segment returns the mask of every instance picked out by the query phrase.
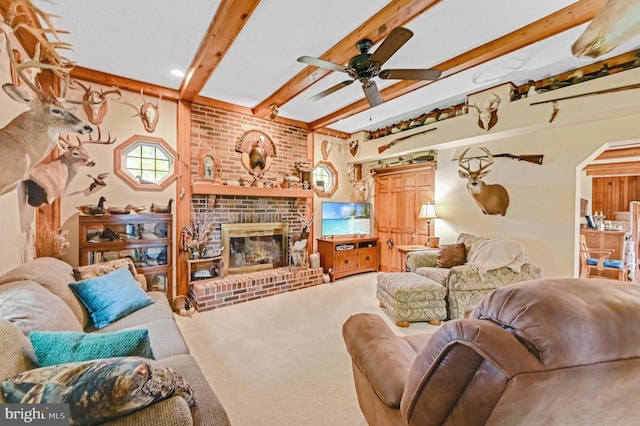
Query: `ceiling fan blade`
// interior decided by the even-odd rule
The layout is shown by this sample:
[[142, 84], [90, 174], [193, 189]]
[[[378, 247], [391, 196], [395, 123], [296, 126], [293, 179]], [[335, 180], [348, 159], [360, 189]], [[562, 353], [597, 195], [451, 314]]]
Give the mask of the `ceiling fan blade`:
[[391, 79], [414, 80], [437, 80], [440, 76], [442, 72], [441, 70], [433, 69], [387, 69], [379, 72], [378, 76], [382, 79]]
[[368, 102], [371, 107], [377, 106], [383, 103], [383, 100], [375, 82], [369, 81], [362, 84], [362, 87]]
[[395, 27], [378, 48], [376, 50], [369, 59], [369, 62], [373, 62], [377, 63], [381, 66], [414, 35], [409, 29], [401, 27]]
[[333, 93], [342, 88], [347, 86], [351, 84], [355, 80], [346, 80], [325, 90], [309, 98], [309, 100], [314, 101], [316, 101], [323, 98], [328, 95]]
[[332, 71], [347, 72], [347, 67], [343, 65], [308, 56], [302, 56], [297, 59], [298, 63], [299, 62], [314, 66], [332, 70]]

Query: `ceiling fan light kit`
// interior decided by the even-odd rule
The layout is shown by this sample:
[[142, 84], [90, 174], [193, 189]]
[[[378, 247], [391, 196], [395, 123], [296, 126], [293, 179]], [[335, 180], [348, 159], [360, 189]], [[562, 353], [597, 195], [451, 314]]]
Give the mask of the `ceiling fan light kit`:
[[368, 53], [374, 43], [368, 39], [364, 39], [355, 44], [360, 53], [350, 59], [347, 66], [308, 56], [298, 57], [298, 62], [348, 74], [351, 79], [343, 81], [313, 96], [308, 100], [317, 101], [351, 84], [357, 80], [362, 84], [362, 88], [370, 107], [374, 107], [384, 102], [375, 82], [371, 78], [410, 80], [437, 80], [441, 74], [441, 70], [429, 69], [382, 69], [383, 64], [409, 40], [414, 34], [406, 28], [398, 27], [392, 30], [389, 35], [374, 53]]

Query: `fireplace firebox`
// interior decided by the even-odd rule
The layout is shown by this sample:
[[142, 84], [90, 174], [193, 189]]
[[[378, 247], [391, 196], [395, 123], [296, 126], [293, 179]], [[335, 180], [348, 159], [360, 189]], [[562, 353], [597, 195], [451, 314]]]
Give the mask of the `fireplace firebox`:
[[224, 275], [231, 274], [247, 273], [286, 266], [288, 258], [287, 249], [288, 222], [273, 222], [257, 223], [230, 223], [221, 225], [221, 240], [223, 248], [222, 254], [224, 259]]

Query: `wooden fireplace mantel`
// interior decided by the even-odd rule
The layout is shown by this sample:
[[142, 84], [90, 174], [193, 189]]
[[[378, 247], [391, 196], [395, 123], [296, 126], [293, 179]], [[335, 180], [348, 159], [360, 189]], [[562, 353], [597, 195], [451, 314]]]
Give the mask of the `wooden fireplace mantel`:
[[299, 189], [277, 188], [261, 188], [255, 187], [229, 186], [200, 181], [192, 182], [192, 193], [200, 195], [235, 195], [261, 197], [279, 197], [302, 198], [312, 198], [314, 194], [313, 189]]

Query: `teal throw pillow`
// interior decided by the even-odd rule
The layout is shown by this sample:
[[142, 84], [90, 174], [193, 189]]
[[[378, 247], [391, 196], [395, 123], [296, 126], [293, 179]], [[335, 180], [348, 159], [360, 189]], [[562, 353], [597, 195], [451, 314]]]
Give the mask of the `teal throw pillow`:
[[141, 409], [154, 403], [173, 396], [182, 396], [191, 407], [197, 403], [193, 389], [185, 379], [173, 370], [153, 360], [139, 357], [123, 357], [57, 365], [29, 370], [4, 380], [2, 384], [2, 392], [7, 403], [23, 403], [44, 404], [65, 403], [69, 405], [70, 425], [95, 425]]
[[74, 282], [68, 285], [85, 306], [93, 320], [94, 326], [98, 329], [104, 328], [116, 320], [146, 306], [155, 303], [153, 299], [145, 293], [126, 267], [123, 267], [105, 275]]
[[147, 329], [134, 329], [114, 332], [100, 333], [88, 333], [64, 331], [60, 332], [38, 331], [31, 331], [28, 336], [31, 341], [39, 365], [43, 367], [71, 362], [88, 361], [103, 358], [111, 358], [129, 356], [138, 356], [148, 358], [153, 358], [153, 353], [151, 348]]

